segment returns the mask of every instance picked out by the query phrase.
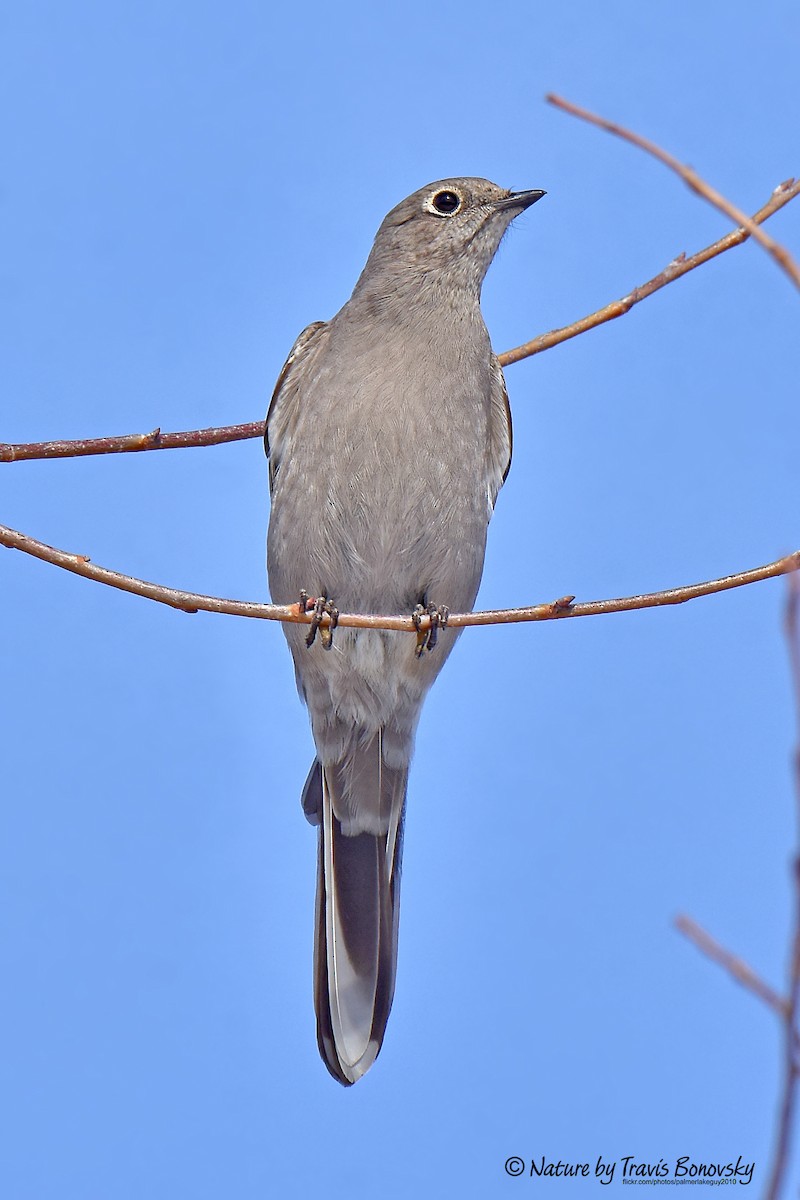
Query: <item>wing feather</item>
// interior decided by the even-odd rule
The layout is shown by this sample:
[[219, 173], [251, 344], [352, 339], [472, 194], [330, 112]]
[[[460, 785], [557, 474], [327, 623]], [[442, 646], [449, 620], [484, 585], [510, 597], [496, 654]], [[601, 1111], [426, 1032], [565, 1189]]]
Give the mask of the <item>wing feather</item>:
[[498, 494], [509, 472], [512, 455], [512, 423], [507, 391], [501, 366], [496, 355], [492, 354], [491, 367], [491, 388], [490, 433], [488, 452], [488, 490], [489, 518], [491, 517]]
[[276, 383], [267, 415], [264, 438], [265, 449], [269, 462], [269, 487], [272, 494], [281, 459], [283, 445], [296, 420], [297, 411], [300, 400], [300, 383], [310, 363], [315, 357], [324, 339], [322, 331], [328, 329], [327, 322], [314, 322], [305, 328], [297, 338], [283, 367]]

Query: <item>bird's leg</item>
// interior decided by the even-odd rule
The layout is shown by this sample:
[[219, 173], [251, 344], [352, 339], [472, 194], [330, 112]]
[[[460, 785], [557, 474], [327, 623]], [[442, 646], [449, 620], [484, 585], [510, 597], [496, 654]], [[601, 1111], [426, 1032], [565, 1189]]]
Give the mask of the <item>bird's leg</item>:
[[[328, 650], [332, 648], [333, 633], [338, 623], [339, 611], [324, 594], [316, 598], [310, 598], [304, 588], [300, 595], [299, 607], [302, 612], [312, 612], [313, 614], [305, 644], [309, 649], [313, 644], [319, 629], [321, 643], [324, 649]], [[322, 626], [322, 621], [325, 614], [330, 618], [327, 625]]]
[[[449, 609], [445, 606], [419, 603], [412, 614], [412, 618], [417, 631], [417, 642], [415, 652], [417, 659], [422, 656], [426, 648], [429, 652], [433, 650], [437, 643], [439, 629], [446, 628], [449, 616]], [[429, 616], [430, 623], [427, 629], [420, 628], [423, 616]]]

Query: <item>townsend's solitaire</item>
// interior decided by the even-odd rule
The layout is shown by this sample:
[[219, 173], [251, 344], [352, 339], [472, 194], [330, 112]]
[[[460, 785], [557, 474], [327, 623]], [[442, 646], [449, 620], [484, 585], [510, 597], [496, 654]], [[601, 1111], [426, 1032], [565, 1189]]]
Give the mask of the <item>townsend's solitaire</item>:
[[343, 628], [314, 637], [304, 625], [284, 624], [301, 697], [308, 706], [317, 755], [302, 794], [306, 816], [319, 827], [315, 949], [315, 1000], [319, 1049], [330, 1073], [345, 1086], [356, 1082], [373, 1063], [381, 1047], [395, 987], [403, 823], [409, 763], [423, 700], [455, 643], [458, 631], [446, 628], [447, 609], [464, 612], [473, 606], [481, 578], [488, 522], [511, 460], [511, 423], [504, 380], [480, 311], [481, 284], [510, 221], [544, 194], [541, 190], [509, 192], [482, 178], [451, 178], [424, 187], [400, 203], [384, 220], [351, 298], [330, 322], [312, 324], [299, 336], [278, 379], [267, 418], [266, 437], [272, 505], [268, 539], [268, 574], [274, 602], [316, 604], [316, 610], [385, 614], [423, 612], [433, 615], [428, 635]]

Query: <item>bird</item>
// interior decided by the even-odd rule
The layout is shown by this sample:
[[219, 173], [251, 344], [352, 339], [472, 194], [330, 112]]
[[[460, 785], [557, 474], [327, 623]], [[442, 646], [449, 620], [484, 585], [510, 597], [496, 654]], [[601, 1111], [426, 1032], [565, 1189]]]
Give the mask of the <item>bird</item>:
[[[351, 297], [330, 321], [311, 323], [297, 338], [277, 380], [264, 429], [271, 503], [267, 542], [267, 567], [271, 599], [312, 613], [311, 625], [284, 623], [300, 698], [307, 705], [316, 753], [302, 793], [303, 811], [318, 831], [314, 950], [314, 992], [318, 1048], [329, 1073], [344, 1086], [355, 1084], [371, 1066], [381, 1049], [395, 989], [402, 848], [408, 774], [417, 725], [425, 697], [456, 642], [459, 630], [447, 627], [448, 612], [472, 610], [482, 576], [488, 523], [509, 469], [512, 449], [511, 416], [503, 375], [479, 307], [483, 279], [512, 220], [546, 194], [541, 190], [509, 191], [483, 178], [459, 177], [433, 182], [408, 196], [385, 216]], [[414, 615], [417, 633], [335, 627], [339, 611]]]

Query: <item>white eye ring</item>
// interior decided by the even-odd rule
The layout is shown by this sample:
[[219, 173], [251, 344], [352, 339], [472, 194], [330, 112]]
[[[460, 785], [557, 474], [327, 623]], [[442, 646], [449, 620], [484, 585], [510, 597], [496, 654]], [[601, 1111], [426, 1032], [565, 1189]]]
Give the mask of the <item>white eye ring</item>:
[[438, 217], [446, 217], [453, 216], [460, 212], [464, 205], [463, 197], [456, 191], [446, 188], [442, 188], [431, 195], [425, 203], [424, 207], [426, 211]]

